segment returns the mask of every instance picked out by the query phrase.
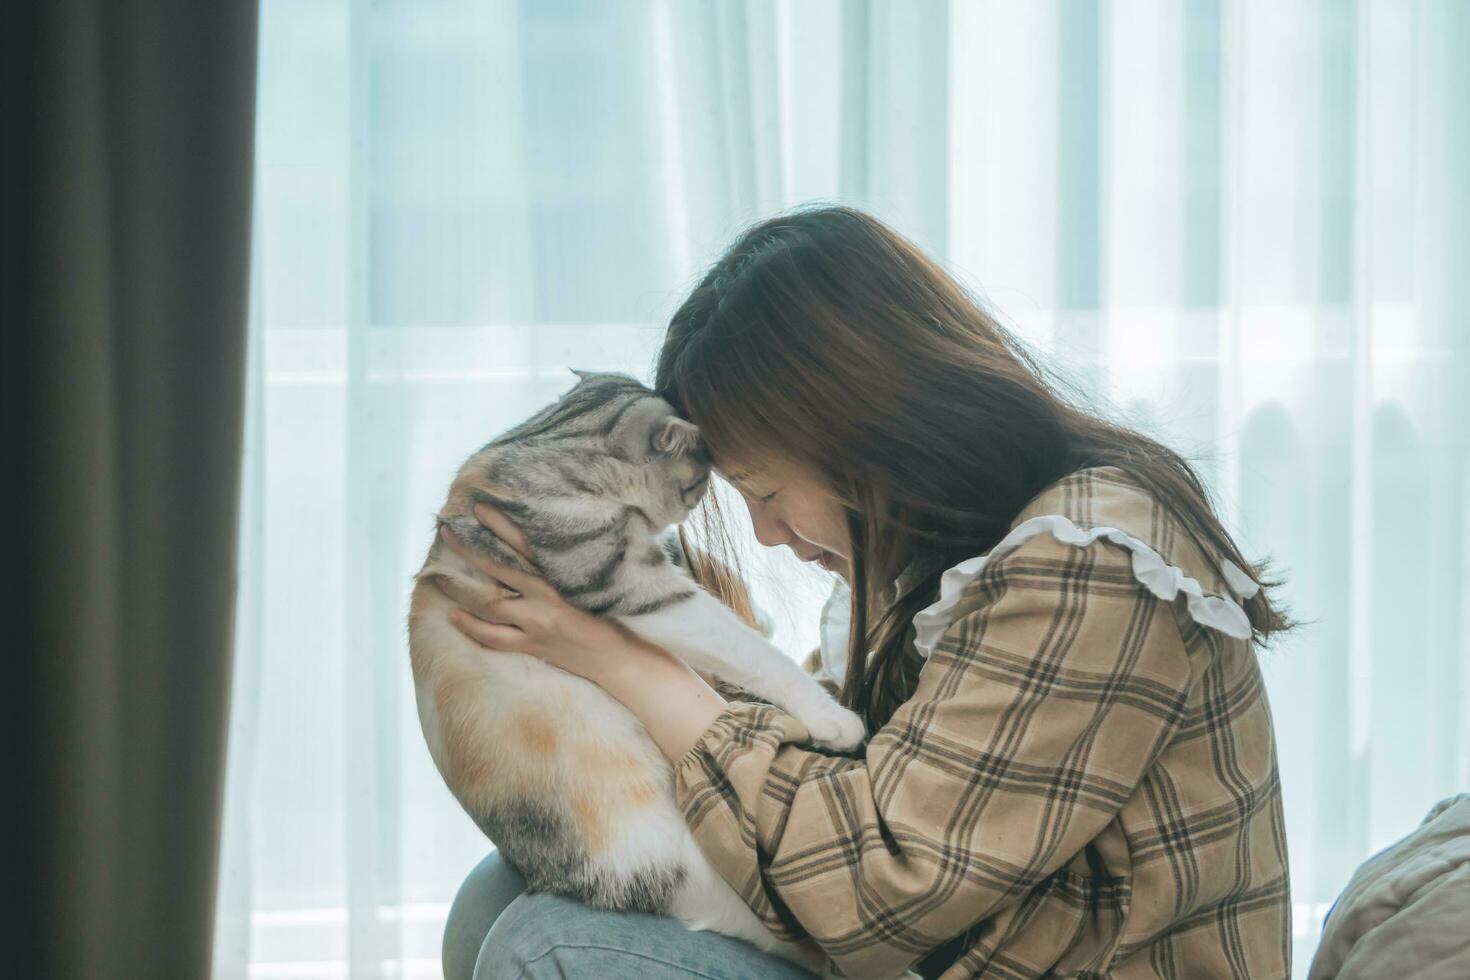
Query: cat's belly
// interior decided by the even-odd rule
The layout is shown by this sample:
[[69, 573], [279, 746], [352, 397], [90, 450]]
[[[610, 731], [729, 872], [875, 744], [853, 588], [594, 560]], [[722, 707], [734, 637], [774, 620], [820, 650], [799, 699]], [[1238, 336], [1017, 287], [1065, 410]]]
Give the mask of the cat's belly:
[[480, 827], [537, 888], [571, 894], [597, 905], [665, 911], [694, 843], [673, 799], [672, 769], [633, 715], [598, 686], [523, 654], [487, 652], [447, 623], [432, 629], [424, 617], [414, 626], [415, 674], [421, 721], [434, 758], [452, 791]]

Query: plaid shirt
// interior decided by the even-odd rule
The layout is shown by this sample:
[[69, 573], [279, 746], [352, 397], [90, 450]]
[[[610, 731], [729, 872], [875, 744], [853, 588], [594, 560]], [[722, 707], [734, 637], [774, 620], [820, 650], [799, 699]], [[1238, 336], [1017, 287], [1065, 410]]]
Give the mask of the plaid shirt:
[[[915, 968], [926, 977], [1275, 977], [1290, 975], [1290, 914], [1285, 836], [1272, 723], [1256, 656], [1249, 642], [1196, 622], [1184, 595], [1162, 600], [1139, 583], [1129, 549], [1104, 538], [1079, 547], [1043, 533], [994, 558], [965, 587], [912, 695], [855, 759], [803, 748], [808, 733], [796, 719], [768, 705], [733, 702], [675, 767], [677, 797], [694, 835], [711, 862], [778, 935], [816, 945], [845, 976], [882, 978]], [[1199, 583], [1203, 593], [1234, 601], [1218, 561], [1203, 554], [1156, 500], [1114, 468], [1081, 470], [1045, 490], [1016, 520], [1060, 514], [1078, 526], [1119, 528]]]

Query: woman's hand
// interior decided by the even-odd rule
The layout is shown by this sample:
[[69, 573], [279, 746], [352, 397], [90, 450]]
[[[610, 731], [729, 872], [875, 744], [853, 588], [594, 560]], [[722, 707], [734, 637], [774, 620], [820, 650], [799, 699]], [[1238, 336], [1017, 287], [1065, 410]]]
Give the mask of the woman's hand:
[[[461, 542], [446, 525], [440, 532], [445, 543], [478, 571], [516, 594], [508, 596], [458, 580], [438, 578], [439, 588], [461, 608], [452, 611], [449, 620], [467, 636], [491, 650], [530, 654], [564, 670], [591, 678], [599, 662], [618, 649], [624, 637], [616, 624], [599, 618], [570, 604], [543, 577], [500, 563]], [[475, 505], [475, 516], [483, 525], [534, 566], [524, 534], [501, 511], [486, 504]]]
[[[445, 543], [479, 571], [518, 594], [510, 597], [462, 581], [438, 580], [439, 588], [460, 607], [451, 612], [450, 621], [471, 639], [494, 651], [527, 653], [598, 684], [635, 714], [669, 761], [678, 762], [727, 706], [706, 680], [667, 651], [642, 639], [622, 623], [597, 617], [570, 604], [543, 577], [501, 564], [462, 543], [446, 528], [441, 532]], [[476, 519], [535, 567], [524, 534], [499, 510], [482, 503], [474, 507]]]

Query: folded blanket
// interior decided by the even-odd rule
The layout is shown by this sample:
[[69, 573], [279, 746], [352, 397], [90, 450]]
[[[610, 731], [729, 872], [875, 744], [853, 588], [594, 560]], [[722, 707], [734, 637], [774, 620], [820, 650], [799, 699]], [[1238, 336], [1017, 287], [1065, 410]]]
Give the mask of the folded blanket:
[[1310, 969], [1309, 980], [1380, 980], [1463, 980], [1470, 977], [1470, 792], [1440, 801], [1415, 832], [1372, 858], [1358, 869], [1329, 914], [1320, 947]]

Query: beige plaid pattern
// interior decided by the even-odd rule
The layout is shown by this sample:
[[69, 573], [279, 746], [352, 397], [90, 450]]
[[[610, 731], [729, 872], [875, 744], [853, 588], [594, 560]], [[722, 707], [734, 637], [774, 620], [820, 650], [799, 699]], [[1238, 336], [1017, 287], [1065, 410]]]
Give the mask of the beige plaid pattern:
[[[808, 735], [798, 721], [772, 706], [733, 702], [675, 768], [678, 799], [698, 842], [720, 872], [779, 935], [817, 944], [843, 976], [882, 977], [914, 968], [927, 977], [1273, 978], [1290, 976], [1290, 915], [1286, 847], [1272, 723], [1253, 647], [1192, 620], [1183, 596], [1165, 602], [1146, 590], [1133, 575], [1130, 551], [1104, 540], [1079, 548], [1043, 534], [992, 560], [968, 587], [912, 696], [856, 758], [829, 755], [800, 745]], [[1081, 470], [1043, 492], [1016, 520], [1059, 513], [1080, 527], [1111, 526], [1140, 539], [1214, 595], [1231, 596], [1219, 570], [1152, 498], [1114, 468]]]

